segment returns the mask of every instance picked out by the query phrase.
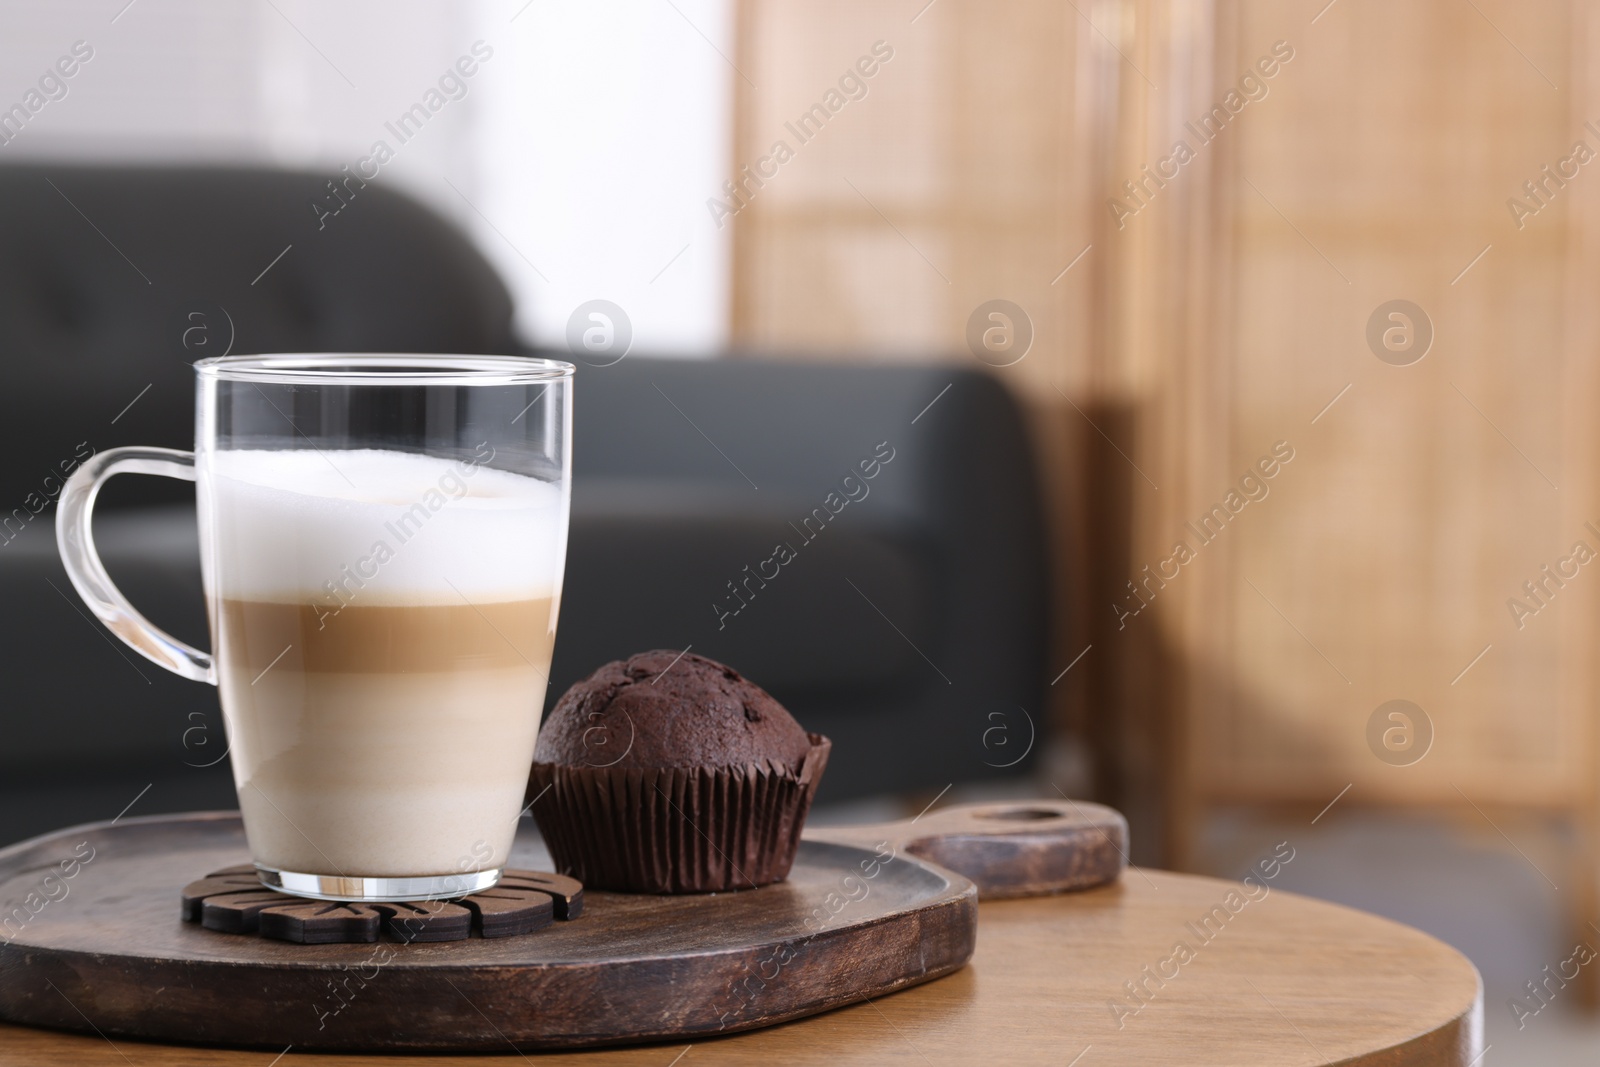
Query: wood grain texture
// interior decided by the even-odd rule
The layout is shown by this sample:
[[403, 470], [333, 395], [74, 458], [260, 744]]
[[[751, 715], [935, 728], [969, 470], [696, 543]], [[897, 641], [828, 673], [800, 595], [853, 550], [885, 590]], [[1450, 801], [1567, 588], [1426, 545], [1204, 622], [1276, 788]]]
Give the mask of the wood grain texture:
[[1042, 800], [1023, 803], [995, 803], [958, 806], [890, 824], [809, 831], [813, 838], [874, 848], [882, 844], [963, 875], [976, 885], [980, 899], [1002, 899], [1082, 890], [1114, 881], [1124, 869], [1128, 848], [1128, 823], [1118, 811], [1098, 804], [1068, 800]]
[[[1455, 950], [1415, 930], [1358, 912], [1276, 890], [1243, 910], [1137, 1013], [1118, 1028], [1108, 1005], [1148, 966], [1155, 969], [1192, 924], [1239, 887], [1235, 883], [1140, 869], [1107, 887], [1066, 895], [980, 904], [981, 935], [971, 965], [937, 982], [784, 1026], [721, 1038], [634, 1048], [539, 1055], [538, 1063], [552, 1067], [695, 1067], [719, 1064], [1068, 1064], [1088, 1046], [1079, 1067], [1151, 1065], [1290, 1067], [1335, 1063], [1355, 1067], [1467, 1067], [1481, 1051], [1481, 992], [1475, 969]], [[265, 1051], [227, 1052], [0, 1025], [0, 1067], [268, 1067], [289, 1041]], [[401, 1057], [291, 1052], [279, 1064], [336, 1067], [471, 1067], [528, 1062], [501, 1042], [502, 1055]], [[525, 1005], [499, 997], [478, 1005], [503, 1029], [512, 1028]], [[150, 1002], [183, 994], [152, 987], [143, 994]], [[615, 1002], [619, 1014], [637, 1003], [623, 996]], [[77, 1006], [93, 1017], [95, 1006], [80, 999]]]
[[[968, 880], [885, 847], [864, 847], [817, 840], [804, 842], [787, 882], [740, 892], [689, 897], [586, 893], [582, 916], [525, 938], [472, 939], [448, 943], [302, 944], [220, 934], [180, 920], [177, 895], [187, 873], [226, 867], [248, 856], [236, 813], [205, 813], [74, 828], [0, 851], [0, 899], [25, 902], [0, 951], [0, 1018], [54, 1027], [216, 1044], [380, 1051], [566, 1047], [723, 1033], [767, 1025], [884, 994], [949, 973], [969, 960], [975, 939], [976, 891]], [[513, 866], [538, 868], [549, 862], [529, 823], [512, 851]], [[69, 855], [79, 857], [71, 877], [54, 874]]]

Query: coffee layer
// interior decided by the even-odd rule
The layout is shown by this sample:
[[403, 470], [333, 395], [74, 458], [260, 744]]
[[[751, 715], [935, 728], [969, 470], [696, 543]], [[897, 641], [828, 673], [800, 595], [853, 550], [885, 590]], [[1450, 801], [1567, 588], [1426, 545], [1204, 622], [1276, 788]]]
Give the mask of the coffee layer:
[[319, 672], [408, 674], [464, 670], [471, 671], [532, 666], [545, 673], [555, 628], [555, 603], [549, 596], [529, 600], [410, 606], [360, 604], [286, 603], [224, 599], [213, 607], [218, 641], [226, 666], [251, 678], [268, 669]]

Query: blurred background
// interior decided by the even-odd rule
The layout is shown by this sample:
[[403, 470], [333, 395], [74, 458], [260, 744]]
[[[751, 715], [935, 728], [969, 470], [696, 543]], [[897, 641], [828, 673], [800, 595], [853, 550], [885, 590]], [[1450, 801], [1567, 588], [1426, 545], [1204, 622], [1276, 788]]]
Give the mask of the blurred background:
[[[11, 622], [4, 838], [116, 813], [134, 792], [141, 813], [229, 802], [213, 695], [117, 657], [37, 576], [53, 567], [46, 477], [79, 448], [188, 439], [188, 362], [226, 347], [527, 349], [580, 360], [574, 535], [556, 681], [649, 645], [700, 650], [737, 664], [838, 746], [817, 819], [877, 819], [960, 798], [1061, 792], [1117, 805], [1131, 817], [1135, 861], [1235, 877], [1282, 839], [1298, 849], [1283, 884], [1418, 925], [1462, 948], [1484, 972], [1492, 1062], [1593, 1062], [1598, 983], [1588, 971], [1520, 1028], [1511, 1000], [1582, 942], [1598, 946], [1596, 748], [1600, 426], [1600, 178], [1588, 173], [1600, 147], [1600, 19], [1571, 0], [1007, 0], [641, 0], [629, 3], [78, 0], [0, 4], [0, 202], [4, 437], [14, 456], [4, 508], [23, 507], [0, 552]], [[179, 633], [205, 634], [180, 497], [128, 489], [106, 552], [134, 599]], [[881, 441], [897, 451], [867, 500], [842, 511], [806, 577], [744, 604], [733, 582]]]

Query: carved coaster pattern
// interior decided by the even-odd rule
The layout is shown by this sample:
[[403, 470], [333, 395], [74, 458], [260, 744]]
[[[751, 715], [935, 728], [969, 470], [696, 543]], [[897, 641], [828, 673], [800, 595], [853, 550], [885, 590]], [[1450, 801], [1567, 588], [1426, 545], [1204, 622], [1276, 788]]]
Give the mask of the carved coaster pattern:
[[305, 944], [379, 941], [380, 935], [402, 943], [458, 941], [476, 934], [487, 939], [529, 934], [556, 921], [577, 919], [583, 908], [583, 886], [572, 878], [550, 873], [507, 869], [497, 886], [454, 900], [392, 903], [363, 903], [310, 900], [265, 888], [253, 867], [244, 865], [222, 869], [186, 886], [182, 892], [182, 916], [185, 922], [196, 922], [206, 929], [235, 934], [249, 934]]

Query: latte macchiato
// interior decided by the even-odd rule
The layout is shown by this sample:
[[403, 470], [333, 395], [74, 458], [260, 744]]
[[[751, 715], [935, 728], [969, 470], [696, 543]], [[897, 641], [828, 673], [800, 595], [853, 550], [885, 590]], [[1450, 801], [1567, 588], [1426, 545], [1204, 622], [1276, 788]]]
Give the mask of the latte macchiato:
[[252, 854], [258, 866], [305, 873], [371, 877], [457, 874], [505, 866], [527, 782], [554, 638], [565, 546], [565, 498], [558, 486], [486, 466], [490, 448], [458, 461], [390, 451], [237, 450], [198, 454], [206, 575], [215, 655], [235, 774]]

